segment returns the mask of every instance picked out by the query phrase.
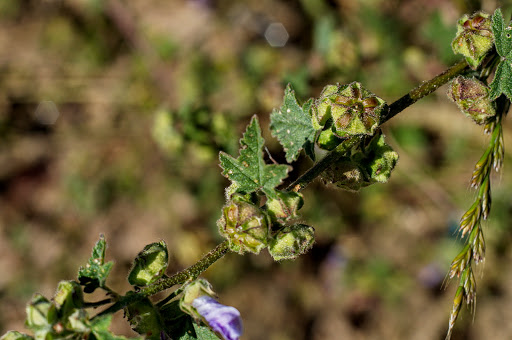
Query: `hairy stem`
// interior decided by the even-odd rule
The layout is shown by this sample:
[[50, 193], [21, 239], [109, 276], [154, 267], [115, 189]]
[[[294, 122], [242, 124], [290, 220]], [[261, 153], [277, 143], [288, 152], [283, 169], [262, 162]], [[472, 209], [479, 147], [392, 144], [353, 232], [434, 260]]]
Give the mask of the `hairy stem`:
[[146, 296], [150, 296], [178, 284], [182, 284], [190, 280], [194, 280], [213, 264], [225, 255], [229, 250], [228, 245], [228, 241], [224, 241], [218, 245], [212, 250], [202, 257], [203, 258], [193, 265], [183, 270], [168, 278], [161, 280], [150, 286], [143, 288], [139, 291], [139, 295]]
[[130, 292], [121, 298], [111, 306], [97, 315], [98, 316], [114, 313], [133, 303], [179, 284], [182, 284], [195, 279], [213, 264], [225, 255], [229, 250], [228, 245], [228, 241], [224, 241], [218, 245], [204, 256], [195, 264], [179, 272], [168, 278], [163, 279], [149, 286], [142, 288], [137, 293]]
[[414, 103], [419, 100], [435, 91], [441, 86], [445, 84], [458, 75], [464, 72], [469, 67], [465, 59], [463, 59], [443, 72], [436, 76], [430, 80], [426, 81], [405, 95], [389, 105], [388, 113], [384, 116], [380, 123], [383, 124]]
[[359, 137], [353, 137], [344, 141], [340, 144], [333, 150], [320, 160], [312, 167], [305, 173], [295, 181], [288, 186], [286, 190], [298, 192], [302, 190], [332, 164], [342, 157], [354, 146], [360, 142], [361, 138]]

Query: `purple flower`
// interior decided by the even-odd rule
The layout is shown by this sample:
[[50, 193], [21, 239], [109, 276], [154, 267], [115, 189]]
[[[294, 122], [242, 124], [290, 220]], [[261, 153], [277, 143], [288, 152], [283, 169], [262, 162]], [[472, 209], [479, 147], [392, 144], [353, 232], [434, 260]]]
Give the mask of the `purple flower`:
[[192, 305], [196, 310], [204, 319], [211, 329], [219, 334], [226, 340], [238, 340], [242, 333], [242, 320], [239, 311], [233, 307], [222, 305], [213, 298], [207, 295], [203, 295], [195, 299], [192, 303]]

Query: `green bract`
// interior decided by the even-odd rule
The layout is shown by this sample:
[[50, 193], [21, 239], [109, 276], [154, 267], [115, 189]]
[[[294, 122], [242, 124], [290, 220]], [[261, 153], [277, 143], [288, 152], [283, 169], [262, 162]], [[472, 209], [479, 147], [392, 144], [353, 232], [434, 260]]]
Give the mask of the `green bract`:
[[145, 286], [150, 284], [161, 278], [168, 266], [168, 250], [165, 241], [162, 241], [149, 244], [138, 254], [128, 277], [128, 280], [131, 285], [140, 286]]
[[163, 325], [158, 311], [148, 298], [143, 299], [138, 301], [127, 306], [125, 310], [125, 315], [129, 322], [133, 330], [140, 334], [145, 336], [145, 339], [150, 339], [159, 340], [163, 329]]
[[[316, 142], [316, 143], [321, 149], [330, 151], [337, 147], [342, 141], [333, 131], [331, 128], [327, 128], [325, 130], [321, 131]], [[333, 126], [329, 125], [329, 127]]]
[[30, 303], [27, 305], [26, 310], [27, 317], [26, 322], [27, 327], [34, 331], [36, 339], [41, 336], [44, 338], [49, 333], [53, 332], [52, 325], [58, 321], [58, 316], [57, 309], [54, 303], [50, 302], [47, 298], [39, 294], [35, 294], [32, 299]]
[[206, 296], [216, 297], [216, 293], [214, 291], [212, 286], [207, 280], [200, 278], [187, 285], [184, 289], [184, 291], [179, 303], [179, 306], [182, 311], [188, 314], [196, 319], [200, 319], [200, 317], [195, 310], [192, 305], [193, 301], [197, 298], [201, 296], [208, 295]]
[[[385, 106], [385, 101], [375, 95], [366, 89], [357, 81], [347, 85], [329, 85], [325, 87], [320, 96], [315, 102], [313, 109], [313, 125], [318, 128], [331, 128], [334, 135], [340, 138], [345, 138], [358, 135], [373, 135], [379, 125], [382, 111]], [[332, 136], [327, 134], [321, 138], [321, 143], [327, 146], [328, 150], [337, 145]], [[332, 120], [332, 127], [328, 124]]]
[[466, 14], [461, 18], [459, 19], [457, 27], [457, 34], [452, 43], [452, 48], [455, 53], [459, 53], [466, 57], [466, 59], [471, 68], [475, 69], [478, 67], [488, 51], [493, 47], [493, 34], [491, 28], [491, 22], [489, 14], [478, 12], [470, 16]]
[[330, 117], [331, 119], [331, 105], [332, 99], [334, 99], [339, 89], [340, 85], [339, 84], [335, 85], [329, 85], [325, 86], [321, 93], [319, 98], [315, 102], [313, 107], [313, 111], [312, 120], [314, 128], [317, 130], [321, 129], [327, 122]]
[[461, 111], [479, 125], [484, 124], [492, 117], [496, 114], [493, 102], [489, 98], [489, 88], [482, 82], [474, 78], [468, 78], [460, 76], [453, 80], [447, 94], [450, 99], [455, 102]]
[[287, 260], [294, 259], [308, 251], [312, 246], [314, 242], [314, 228], [303, 224], [294, 224], [296, 225], [286, 226], [278, 231], [269, 244], [269, 252], [275, 261]]
[[383, 183], [387, 182], [398, 160], [398, 154], [388, 145], [384, 142], [384, 135], [378, 133], [365, 144], [355, 146], [347, 157], [343, 157], [321, 174], [324, 180], [346, 190], [353, 191], [357, 191], [361, 188], [378, 182]]
[[241, 195], [235, 195], [229, 203], [222, 208], [223, 214], [217, 223], [220, 234], [228, 240], [230, 249], [235, 252], [242, 254], [246, 252], [250, 252], [258, 254], [261, 250], [267, 246], [268, 230], [268, 216], [257, 206], [247, 201]]
[[26, 334], [21, 333], [16, 331], [9, 331], [1, 337], [0, 336], [0, 340], [31, 340], [34, 339], [30, 336]]
[[270, 217], [275, 221], [285, 221], [297, 217], [297, 213], [299, 209], [303, 206], [304, 202], [302, 194], [294, 192], [288, 192], [276, 191], [276, 198], [269, 198], [266, 203], [267, 211]]
[[80, 286], [77, 282], [73, 281], [62, 281], [58, 283], [58, 287], [53, 300], [58, 310], [60, 318], [66, 318], [70, 316], [77, 308], [83, 308], [83, 294]]

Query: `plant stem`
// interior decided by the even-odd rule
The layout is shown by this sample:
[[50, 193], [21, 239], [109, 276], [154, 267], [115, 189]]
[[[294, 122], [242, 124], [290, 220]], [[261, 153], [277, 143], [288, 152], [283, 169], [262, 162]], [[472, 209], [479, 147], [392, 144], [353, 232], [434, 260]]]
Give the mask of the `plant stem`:
[[286, 190], [298, 192], [302, 190], [332, 164], [345, 155], [346, 155], [347, 151], [363, 139], [359, 137], [353, 137], [344, 141], [340, 144], [333, 150], [320, 160], [312, 167], [305, 173], [295, 181], [288, 186]]
[[106, 304], [114, 302], [109, 298], [100, 301], [94, 302], [84, 302], [84, 308], [96, 308], [102, 306]]
[[[142, 288], [136, 294], [127, 294], [97, 316], [116, 312], [134, 302], [150, 296], [179, 284], [183, 284], [196, 278], [214, 263], [225, 255], [229, 250], [227, 240], [218, 245], [195, 264], [183, 270], [168, 278], [159, 281], [147, 287]], [[412, 104], [436, 90], [439, 87], [458, 75], [465, 71], [468, 65], [464, 59], [437, 76], [430, 80], [425, 82], [401, 98], [389, 105], [387, 114], [382, 117], [381, 125]], [[320, 160], [311, 168], [293, 183], [288, 186], [287, 190], [298, 192], [302, 190], [332, 164], [345, 155], [353, 147], [362, 141], [363, 137], [356, 136], [344, 141]]]
[[159, 281], [152, 285], [145, 287], [140, 290], [138, 295], [146, 296], [150, 296], [178, 284], [182, 284], [190, 280], [194, 280], [214, 263], [225, 255], [229, 250], [228, 245], [228, 241], [224, 241], [218, 245], [212, 250], [202, 257], [203, 258], [193, 265], [183, 270], [168, 278]]
[[130, 292], [121, 298], [111, 306], [94, 317], [114, 313], [135, 302], [167, 289], [175, 285], [182, 284], [195, 279], [200, 275], [214, 263], [225, 255], [229, 250], [228, 245], [228, 241], [224, 241], [218, 245], [204, 256], [195, 264], [179, 272], [168, 278], [159, 281], [149, 286], [142, 288], [137, 293]]
[[420, 99], [428, 95], [458, 75], [464, 72], [469, 67], [465, 59], [463, 59], [443, 72], [436, 76], [430, 80], [426, 81], [405, 95], [389, 105], [388, 113], [382, 118], [380, 124], [384, 123]]
[[[464, 72], [468, 67], [467, 60], [463, 59], [432, 79], [425, 82], [394, 102], [388, 106], [388, 112], [381, 118], [380, 125], [386, 122], [411, 105], [420, 99], [428, 95], [458, 75]], [[363, 138], [354, 137], [343, 142], [337, 147], [329, 153], [295, 181], [288, 186], [286, 190], [298, 192], [302, 190], [325, 170], [340, 158], [352, 147]]]

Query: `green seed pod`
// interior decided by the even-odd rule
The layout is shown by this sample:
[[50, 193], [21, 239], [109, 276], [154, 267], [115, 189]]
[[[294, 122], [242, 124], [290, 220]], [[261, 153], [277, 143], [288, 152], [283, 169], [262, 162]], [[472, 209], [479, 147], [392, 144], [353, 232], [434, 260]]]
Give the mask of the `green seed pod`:
[[207, 280], [200, 278], [187, 285], [184, 289], [184, 291], [179, 304], [182, 311], [192, 316], [197, 319], [201, 318], [196, 312], [192, 305], [193, 301], [197, 298], [201, 296], [208, 295], [206, 296], [216, 297], [216, 293], [213, 291], [213, 287], [211, 285]]
[[257, 254], [267, 246], [268, 230], [268, 216], [257, 206], [252, 203], [247, 201], [241, 195], [235, 195], [231, 201], [222, 209], [223, 213], [221, 217], [217, 222], [220, 234], [228, 240], [230, 249], [235, 252], [242, 254], [248, 251]]
[[304, 202], [302, 194], [294, 192], [285, 192], [277, 191], [277, 198], [269, 198], [266, 203], [267, 211], [269, 215], [273, 221], [285, 221], [297, 217], [297, 213], [299, 209], [303, 206]]
[[16, 331], [8, 331], [7, 333], [0, 337], [0, 340], [32, 340], [34, 339], [30, 336], [26, 334], [21, 333]]
[[489, 88], [482, 82], [474, 78], [468, 78], [461, 76], [459, 76], [453, 80], [447, 94], [450, 99], [454, 102], [465, 115], [473, 120], [477, 124], [482, 125], [488, 122], [489, 118], [494, 117], [496, 113], [493, 102], [489, 98]]
[[470, 16], [466, 14], [461, 18], [459, 20], [457, 26], [457, 33], [455, 38], [452, 43], [452, 48], [454, 52], [464, 55], [468, 63], [472, 69], [476, 69], [480, 64], [488, 51], [492, 48], [494, 39], [491, 27], [491, 20], [489, 14], [478, 12]]
[[345, 138], [357, 135], [373, 135], [379, 125], [382, 111], [386, 102], [366, 89], [358, 81], [347, 85], [330, 85], [325, 87], [319, 99], [317, 99], [313, 107], [313, 125], [317, 124], [322, 127], [331, 117], [333, 121], [332, 130], [335, 135], [340, 138]]
[[78, 308], [82, 308], [83, 304], [83, 295], [80, 284], [74, 281], [60, 281], [57, 290], [53, 299], [55, 304], [58, 309], [60, 317], [65, 319], [72, 314], [74, 310]]
[[129, 322], [132, 329], [139, 334], [144, 335], [146, 339], [150, 339], [159, 340], [161, 331], [163, 330], [162, 322], [158, 311], [148, 298], [143, 299], [131, 304], [125, 308], [125, 315]]
[[288, 260], [294, 259], [308, 251], [312, 246], [314, 242], [314, 228], [303, 224], [295, 224], [290, 226], [286, 226], [277, 232], [270, 242], [269, 248], [269, 252], [275, 261]]
[[40, 294], [35, 294], [29, 304], [27, 305], [26, 310], [27, 317], [26, 318], [26, 323], [27, 327], [36, 332], [41, 331], [50, 331], [53, 324], [57, 322], [58, 316], [56, 305], [50, 301]]
[[364, 145], [360, 145], [352, 150], [348, 157], [343, 157], [322, 173], [322, 177], [327, 183], [331, 183], [343, 189], [350, 191], [357, 191], [362, 188], [375, 183], [385, 183], [389, 178], [398, 160], [398, 154], [388, 145], [384, 142], [384, 136], [380, 131]]
[[156, 281], [162, 277], [166, 270], [168, 265], [168, 250], [165, 241], [162, 241], [149, 244], [138, 254], [134, 261], [133, 266], [128, 276], [128, 280], [131, 285], [138, 286], [146, 286]]

